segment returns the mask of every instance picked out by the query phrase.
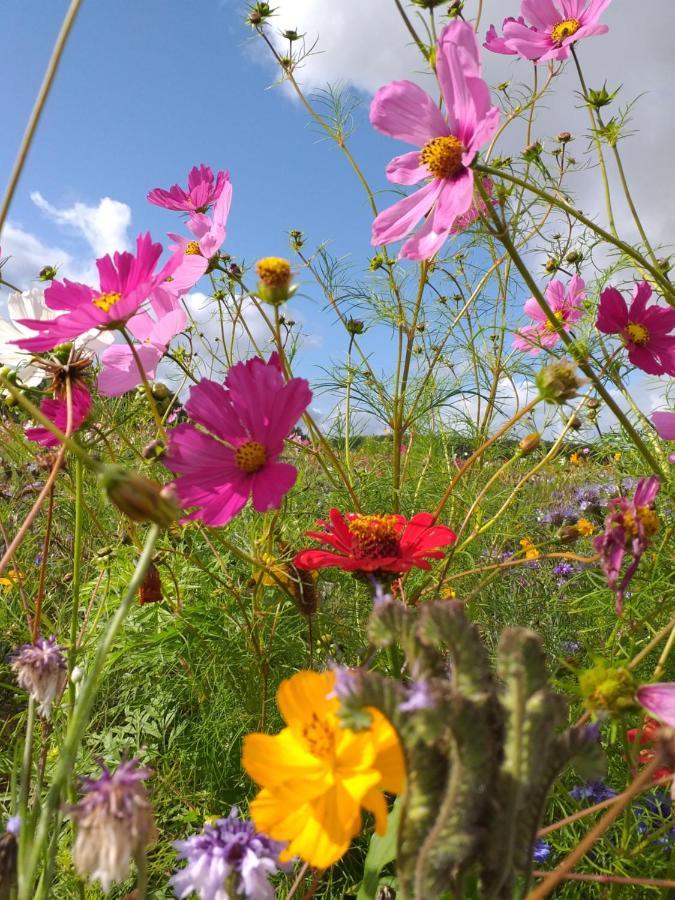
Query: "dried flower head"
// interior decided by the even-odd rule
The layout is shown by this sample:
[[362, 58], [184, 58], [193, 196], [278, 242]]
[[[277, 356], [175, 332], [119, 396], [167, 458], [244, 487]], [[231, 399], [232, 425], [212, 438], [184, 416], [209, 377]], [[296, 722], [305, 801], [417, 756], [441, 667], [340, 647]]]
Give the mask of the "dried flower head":
[[34, 643], [23, 645], [13, 656], [10, 665], [16, 676], [19, 685], [28, 692], [38, 704], [39, 713], [46, 719], [50, 718], [52, 705], [62, 694], [67, 680], [66, 661], [61, 649], [57, 644], [54, 636], [47, 639], [39, 638]]

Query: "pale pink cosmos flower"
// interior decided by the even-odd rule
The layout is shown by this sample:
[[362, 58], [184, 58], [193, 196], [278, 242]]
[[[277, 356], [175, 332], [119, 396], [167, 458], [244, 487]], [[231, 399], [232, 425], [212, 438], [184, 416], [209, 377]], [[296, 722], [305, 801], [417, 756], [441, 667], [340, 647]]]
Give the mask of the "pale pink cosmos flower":
[[283, 497], [294, 485], [297, 475], [296, 467], [279, 461], [284, 442], [310, 403], [312, 395], [307, 380], [295, 377], [285, 382], [276, 352], [267, 362], [259, 358], [236, 364], [228, 372], [224, 385], [205, 379], [192, 388], [185, 408], [193, 423], [180, 425], [169, 432], [167, 454], [162, 460], [168, 469], [180, 475], [173, 483], [183, 507], [198, 507], [186, 518], [199, 519], [211, 526], [224, 525], [240, 512], [251, 496], [255, 511], [262, 512], [279, 507]]
[[474, 194], [474, 175], [470, 167], [479, 149], [490, 140], [498, 128], [499, 110], [490, 103], [489, 87], [481, 77], [478, 45], [473, 27], [459, 19], [445, 27], [438, 42], [436, 57], [436, 70], [445, 105], [446, 117], [442, 115], [435, 100], [411, 81], [394, 81], [378, 90], [370, 107], [370, 122], [382, 133], [421, 148], [393, 158], [387, 167], [387, 177], [395, 184], [410, 185], [426, 182], [419, 190], [380, 213], [373, 222], [372, 243], [377, 246], [393, 243], [409, 235], [423, 217], [427, 216], [424, 225], [403, 244], [400, 257], [414, 260], [428, 259], [438, 252], [450, 234], [456, 221], [470, 210]]
[[604, 34], [608, 31], [608, 26], [599, 24], [599, 18], [612, 0], [542, 0], [521, 0], [521, 17], [504, 19], [503, 36], [499, 37], [493, 25], [489, 28], [484, 46], [493, 52], [516, 55], [540, 63], [552, 60], [566, 60], [570, 55], [572, 46], [578, 41], [588, 37]]
[[168, 278], [181, 261], [178, 256], [171, 257], [165, 266], [156, 274], [155, 269], [162, 251], [162, 244], [152, 243], [150, 235], [138, 236], [136, 254], [116, 252], [112, 258], [108, 255], [97, 260], [100, 282], [99, 289], [65, 279], [62, 283], [55, 280], [45, 292], [45, 304], [52, 310], [64, 311], [53, 320], [29, 319], [19, 320], [18, 324], [36, 332], [36, 336], [13, 341], [20, 348], [40, 353], [74, 339], [92, 329], [110, 329], [123, 327], [154, 289]]
[[191, 240], [182, 235], [170, 233], [169, 236], [175, 243], [169, 248], [180, 256], [181, 262], [174, 272], [171, 287], [176, 293], [185, 293], [193, 288], [203, 275], [208, 272], [226, 237], [226, 226], [232, 199], [232, 186], [228, 178], [214, 206], [211, 217], [204, 214], [194, 214], [186, 224], [193, 236]]
[[[462, 233], [468, 229], [482, 217], [486, 215], [488, 211], [488, 206], [480, 195], [475, 195], [467, 212], [457, 217], [451, 229], [451, 234], [456, 235]], [[484, 190], [490, 199], [490, 203], [493, 207], [497, 205], [497, 201], [493, 199], [494, 187], [494, 182], [487, 176], [480, 179]]]
[[[92, 404], [92, 400], [89, 390], [82, 382], [75, 382], [72, 388], [72, 405], [70, 434], [75, 433], [83, 425], [89, 414]], [[65, 397], [43, 399], [39, 409], [63, 434], [68, 434], [68, 427], [67, 402]], [[48, 448], [60, 447], [60, 443], [57, 437], [44, 426], [25, 429], [26, 438]]]
[[651, 375], [675, 375], [675, 336], [671, 334], [675, 326], [675, 309], [662, 307], [655, 304], [647, 308], [647, 304], [652, 295], [652, 288], [646, 281], [635, 285], [632, 300], [629, 308], [620, 292], [612, 287], [605, 289], [600, 297], [596, 327], [603, 333], [620, 335], [628, 351], [628, 357], [631, 363]]
[[150, 203], [170, 210], [191, 213], [205, 213], [212, 204], [216, 202], [221, 195], [229, 180], [229, 173], [222, 171], [218, 172], [214, 183], [214, 174], [210, 166], [202, 164], [198, 167], [194, 166], [188, 175], [187, 191], [176, 183], [168, 190], [157, 188], [148, 193], [147, 198]]
[[657, 683], [641, 686], [636, 693], [636, 699], [648, 712], [670, 727], [675, 728], [675, 683]]
[[658, 411], [651, 414], [651, 418], [657, 432], [662, 439], [668, 441], [675, 441], [675, 411]]
[[[561, 326], [569, 333], [571, 326], [583, 316], [582, 302], [585, 298], [585, 283], [576, 273], [568, 283], [567, 290], [561, 281], [553, 280], [549, 283], [545, 291], [545, 295], [550, 307]], [[549, 349], [555, 346], [561, 339], [559, 333], [555, 330], [542, 309], [533, 297], [526, 301], [523, 308], [526, 315], [535, 320], [535, 324], [518, 330], [513, 344], [515, 348], [537, 354], [544, 348]]]

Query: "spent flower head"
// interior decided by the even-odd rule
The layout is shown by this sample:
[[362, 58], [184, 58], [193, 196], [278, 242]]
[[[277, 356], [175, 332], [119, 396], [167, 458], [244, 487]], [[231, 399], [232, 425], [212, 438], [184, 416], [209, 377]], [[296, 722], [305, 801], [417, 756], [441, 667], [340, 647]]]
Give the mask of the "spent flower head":
[[67, 681], [66, 660], [62, 649], [57, 645], [55, 636], [47, 638], [39, 638], [33, 643], [23, 645], [11, 658], [10, 666], [17, 678], [18, 684], [31, 695], [38, 704], [39, 713], [46, 719], [50, 718], [53, 703], [61, 697]]

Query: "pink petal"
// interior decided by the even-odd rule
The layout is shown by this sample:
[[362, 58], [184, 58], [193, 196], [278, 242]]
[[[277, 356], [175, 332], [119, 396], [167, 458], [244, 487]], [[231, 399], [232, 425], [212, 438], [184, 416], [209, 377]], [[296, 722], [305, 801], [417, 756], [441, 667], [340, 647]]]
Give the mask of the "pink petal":
[[664, 440], [675, 441], [675, 411], [660, 411], [652, 413], [651, 417], [658, 434]]
[[536, 321], [543, 323], [549, 322], [546, 315], [535, 298], [529, 298], [525, 303], [523, 309], [524, 313]]
[[420, 163], [420, 156], [419, 151], [413, 151], [396, 157], [391, 160], [387, 166], [386, 173], [388, 180], [396, 184], [409, 185], [416, 184], [420, 181], [431, 176], [427, 165]]
[[636, 699], [647, 711], [670, 727], [675, 727], [675, 683], [661, 683], [639, 687], [636, 693]]
[[596, 21], [610, 4], [613, 0], [592, 0], [582, 17], [583, 24], [585, 25], [590, 22]]
[[601, 332], [610, 334], [615, 333], [622, 333], [628, 322], [628, 311], [625, 300], [619, 291], [611, 287], [604, 290], [600, 296], [596, 326]]
[[409, 239], [401, 250], [401, 257], [415, 260], [431, 258], [438, 251], [447, 237], [456, 219], [470, 208], [473, 197], [473, 172], [469, 169], [464, 169], [456, 178], [442, 182], [442, 188], [432, 214], [421, 230]]
[[293, 465], [282, 463], [272, 463], [267, 465], [252, 477], [252, 500], [254, 508], [259, 512], [265, 512], [271, 509], [278, 509], [286, 493], [293, 487], [297, 478], [297, 471]]
[[449, 134], [449, 129], [433, 99], [418, 86], [409, 81], [394, 81], [378, 89], [371, 104], [370, 111], [370, 122], [379, 131], [389, 136], [421, 147], [432, 138]]
[[420, 219], [431, 209], [442, 189], [444, 182], [440, 180], [434, 180], [380, 213], [373, 222], [371, 242], [374, 246], [379, 246], [400, 240], [412, 230]]
[[[99, 392], [110, 397], [120, 396], [141, 384], [142, 380], [136, 361], [129, 347], [121, 345], [114, 345], [106, 349], [101, 358], [102, 369], [98, 376], [97, 385]], [[142, 345], [136, 348], [147, 379], [155, 378], [156, 368], [163, 354], [162, 351], [150, 345]]]
[[644, 314], [647, 304], [652, 295], [652, 289], [649, 283], [643, 281], [635, 285], [633, 292], [633, 297], [629, 312], [629, 317], [631, 321], [640, 321], [640, 317]]
[[655, 375], [660, 375], [664, 374], [664, 368], [652, 350], [647, 346], [642, 347], [630, 344], [628, 346], [628, 355], [629, 359], [632, 364], [648, 374]]
[[207, 379], [202, 379], [198, 384], [191, 387], [188, 401], [185, 408], [190, 418], [226, 442], [234, 444], [248, 440], [249, 436], [234, 410], [226, 389], [222, 385]]
[[538, 28], [544, 30], [558, 24], [564, 16], [562, 16], [560, 11], [551, 0], [522, 0], [521, 5], [521, 11], [523, 16]]

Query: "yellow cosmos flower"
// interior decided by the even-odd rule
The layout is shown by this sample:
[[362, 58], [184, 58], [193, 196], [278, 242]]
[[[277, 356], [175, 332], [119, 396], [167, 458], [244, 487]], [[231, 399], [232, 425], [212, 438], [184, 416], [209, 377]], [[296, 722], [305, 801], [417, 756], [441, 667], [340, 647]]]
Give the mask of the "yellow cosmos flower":
[[586, 537], [593, 535], [595, 531], [595, 525], [587, 519], [581, 517], [576, 524], [576, 528], [580, 535]]
[[539, 558], [541, 554], [534, 544], [527, 538], [522, 538], [519, 543], [522, 548], [526, 559], [530, 560], [534, 560]]
[[22, 581], [24, 575], [20, 571], [13, 569], [8, 569], [5, 577], [0, 577], [0, 586], [8, 590], [18, 583]]
[[570, 455], [569, 460], [570, 464], [574, 466], [581, 466], [584, 464], [584, 460], [579, 453], [575, 452]]
[[403, 756], [396, 732], [382, 714], [371, 708], [372, 724], [367, 730], [358, 732], [342, 727], [338, 718], [339, 700], [331, 696], [335, 681], [335, 673], [302, 671], [281, 683], [276, 701], [287, 726], [278, 735], [250, 734], [244, 739], [243, 764], [247, 772], [262, 788], [249, 809], [258, 829], [277, 840], [290, 842], [280, 858], [287, 861], [296, 855], [317, 869], [327, 868], [341, 858], [361, 828], [361, 807], [374, 814], [377, 834], [386, 832], [387, 808], [383, 791], [401, 793], [405, 782]]

